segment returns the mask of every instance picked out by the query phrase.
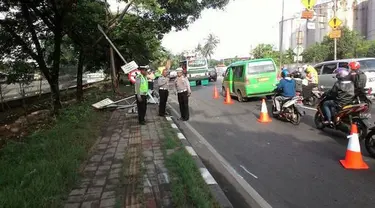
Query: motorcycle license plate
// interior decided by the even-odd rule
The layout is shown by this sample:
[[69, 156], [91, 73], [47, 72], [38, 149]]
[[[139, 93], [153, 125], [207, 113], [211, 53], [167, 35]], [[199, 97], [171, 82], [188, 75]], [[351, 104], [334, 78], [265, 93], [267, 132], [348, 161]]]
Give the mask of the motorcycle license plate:
[[264, 82], [269, 80], [269, 78], [268, 77], [264, 77], [262, 78], [258, 78], [259, 83], [260, 82]]

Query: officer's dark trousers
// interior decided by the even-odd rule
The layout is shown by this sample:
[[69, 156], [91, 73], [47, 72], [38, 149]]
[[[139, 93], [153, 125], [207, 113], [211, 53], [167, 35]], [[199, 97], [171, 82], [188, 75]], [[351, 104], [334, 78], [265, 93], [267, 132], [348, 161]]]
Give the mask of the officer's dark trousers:
[[189, 120], [189, 114], [188, 97], [188, 92], [186, 91], [184, 92], [178, 93], [178, 100], [180, 109], [181, 117], [184, 120]]
[[138, 118], [140, 123], [146, 122], [145, 121], [145, 117], [147, 109], [147, 96], [145, 95], [141, 95], [142, 101], [140, 102], [138, 101], [137, 96], [138, 95], [134, 95], [136, 96], [138, 112]]
[[159, 115], [161, 116], [165, 116], [166, 106], [167, 100], [169, 95], [169, 91], [167, 90], [160, 89], [159, 92], [160, 99], [159, 106]]

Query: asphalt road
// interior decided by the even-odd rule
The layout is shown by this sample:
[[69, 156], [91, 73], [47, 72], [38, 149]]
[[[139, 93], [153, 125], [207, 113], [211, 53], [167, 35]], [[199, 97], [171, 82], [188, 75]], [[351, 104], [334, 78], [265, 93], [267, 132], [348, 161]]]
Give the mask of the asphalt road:
[[[271, 123], [266, 124], [258, 123], [256, 118], [260, 115], [260, 99], [242, 103], [236, 101], [231, 105], [225, 105], [222, 98], [216, 100], [212, 98], [214, 83], [209, 86], [202, 86], [194, 87], [190, 101], [190, 108], [191, 118], [189, 122], [230, 164], [268, 203], [274, 208], [297, 208], [310, 207], [315, 208], [328, 207], [332, 208], [351, 207], [362, 208], [375, 207], [375, 159], [368, 158], [366, 150], [362, 147], [365, 162], [370, 166], [370, 170], [345, 170], [338, 161], [344, 159], [347, 142], [346, 135], [332, 130], [321, 131], [316, 129], [313, 122], [314, 111], [307, 110], [299, 126], [274, 119]], [[179, 110], [176, 97], [172, 94], [169, 100], [173, 108]], [[216, 84], [219, 90], [222, 82], [218, 80]], [[268, 102], [269, 113], [271, 106]]]

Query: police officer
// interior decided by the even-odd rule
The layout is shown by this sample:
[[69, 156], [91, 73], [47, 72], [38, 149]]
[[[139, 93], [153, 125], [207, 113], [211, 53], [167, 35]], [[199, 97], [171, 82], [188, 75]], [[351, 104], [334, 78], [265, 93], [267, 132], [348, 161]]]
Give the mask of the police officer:
[[160, 98], [159, 107], [159, 116], [165, 116], [166, 112], [166, 105], [169, 94], [169, 79], [167, 76], [167, 71], [165, 68], [162, 73], [162, 76], [158, 78], [159, 94]]
[[145, 125], [145, 117], [147, 109], [147, 100], [148, 86], [147, 75], [147, 71], [146, 67], [139, 67], [139, 70], [142, 72], [136, 76], [135, 90], [138, 112], [139, 125]]
[[177, 76], [177, 77], [175, 81], [175, 86], [177, 93], [180, 110], [181, 118], [179, 119], [185, 121], [189, 120], [189, 113], [188, 98], [191, 94], [191, 90], [190, 85], [188, 80], [183, 74], [183, 70], [182, 68], [178, 68], [177, 70], [176, 68]]

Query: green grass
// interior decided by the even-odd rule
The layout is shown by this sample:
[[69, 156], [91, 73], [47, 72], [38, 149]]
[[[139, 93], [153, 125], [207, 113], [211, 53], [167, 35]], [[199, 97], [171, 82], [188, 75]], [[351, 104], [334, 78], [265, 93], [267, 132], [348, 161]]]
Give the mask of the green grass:
[[[182, 208], [189, 207], [210, 208], [214, 208], [219, 207], [217, 203], [213, 198], [193, 159], [189, 153], [183, 148], [181, 143], [177, 137], [175, 130], [165, 124], [163, 127], [165, 138], [162, 145], [166, 159], [166, 166], [168, 170], [171, 179], [172, 199], [174, 207]], [[167, 149], [176, 149], [173, 153], [169, 155], [165, 154]]]
[[86, 159], [89, 150], [98, 138], [100, 131], [100, 127], [108, 120], [110, 113], [96, 111], [90, 106], [94, 102], [109, 96], [111, 93], [101, 93], [98, 89], [90, 97], [80, 104], [75, 104], [63, 109], [60, 115], [56, 118], [56, 122], [48, 129], [37, 132], [23, 139], [24, 142], [9, 142], [0, 152], [0, 207], [9, 207], [16, 208], [20, 207], [41, 208], [59, 207], [63, 205], [64, 201], [72, 188], [79, 178], [79, 168], [82, 162]]

